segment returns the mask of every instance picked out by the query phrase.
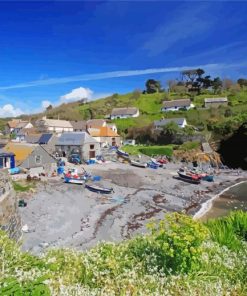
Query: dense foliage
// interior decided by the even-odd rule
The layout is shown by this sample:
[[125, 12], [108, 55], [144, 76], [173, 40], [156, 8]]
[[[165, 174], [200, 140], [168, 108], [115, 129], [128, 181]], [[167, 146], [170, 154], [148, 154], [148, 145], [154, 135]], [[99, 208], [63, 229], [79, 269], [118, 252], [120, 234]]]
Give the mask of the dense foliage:
[[[226, 218], [210, 222], [205, 225], [193, 220], [188, 216], [176, 213], [166, 215], [164, 221], [158, 222], [152, 221], [149, 226], [151, 233], [116, 244], [112, 243], [103, 243], [86, 252], [77, 252], [73, 250], [51, 250], [46, 254], [39, 258], [20, 251], [18, 246], [2, 232], [0, 236], [0, 295], [110, 295], [186, 295], [190, 296], [197, 295], [240, 295], [247, 295], [247, 262], [246, 258], [247, 254], [246, 236], [247, 226], [246, 222], [247, 213], [237, 212]], [[221, 230], [225, 234], [224, 225], [227, 220], [228, 227], [234, 230], [236, 244], [229, 244], [228, 240], [222, 239]]]

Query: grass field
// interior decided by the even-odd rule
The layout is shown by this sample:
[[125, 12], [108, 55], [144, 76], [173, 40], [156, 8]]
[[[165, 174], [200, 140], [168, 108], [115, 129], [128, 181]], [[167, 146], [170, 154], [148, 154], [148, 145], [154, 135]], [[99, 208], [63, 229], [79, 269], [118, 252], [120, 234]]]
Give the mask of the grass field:
[[146, 155], [150, 156], [161, 155], [172, 156], [173, 152], [173, 145], [159, 146], [149, 146], [137, 145], [135, 146], [127, 145], [121, 148], [123, 149], [123, 150], [131, 155], [145, 154]]

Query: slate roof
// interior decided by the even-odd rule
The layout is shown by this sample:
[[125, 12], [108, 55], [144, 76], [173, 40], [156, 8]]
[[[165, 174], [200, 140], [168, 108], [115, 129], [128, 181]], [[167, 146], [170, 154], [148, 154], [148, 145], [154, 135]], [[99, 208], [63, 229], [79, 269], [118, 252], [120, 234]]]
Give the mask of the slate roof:
[[138, 111], [138, 109], [134, 107], [130, 107], [128, 108], [114, 108], [111, 113], [111, 116], [126, 115], [135, 115]]
[[85, 121], [70, 121], [71, 124], [74, 130], [86, 130], [87, 126], [87, 122]]
[[185, 107], [183, 106], [189, 107], [191, 103], [191, 100], [189, 99], [177, 99], [179, 100], [163, 101], [163, 107], [166, 108], [179, 107], [177, 108], [181, 107]]
[[57, 141], [56, 146], [65, 145], [74, 145], [79, 146], [83, 145], [87, 143], [98, 143], [95, 139], [91, 137], [88, 133], [84, 132], [71, 132], [69, 133], [64, 133], [59, 137]]
[[164, 126], [169, 123], [171, 122], [175, 122], [178, 125], [182, 125], [186, 119], [184, 118], [170, 118], [168, 119], [164, 119], [156, 121], [154, 121], [154, 125], [158, 127], [160, 127]]
[[27, 143], [32, 144], [37, 144], [41, 136], [41, 134], [28, 134], [27, 136], [26, 134], [25, 140]]
[[206, 103], [219, 103], [228, 102], [228, 99], [225, 97], [221, 97], [217, 98], [205, 98], [204, 101]]

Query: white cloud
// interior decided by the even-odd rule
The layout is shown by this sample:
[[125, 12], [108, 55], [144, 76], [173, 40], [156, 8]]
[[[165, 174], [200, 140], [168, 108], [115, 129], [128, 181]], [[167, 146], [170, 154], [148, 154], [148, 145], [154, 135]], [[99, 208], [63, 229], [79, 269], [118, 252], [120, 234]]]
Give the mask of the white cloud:
[[71, 92], [60, 97], [60, 101], [66, 103], [80, 100], [85, 98], [90, 99], [92, 98], [93, 92], [91, 89], [82, 87], [78, 87], [80, 88], [73, 89]]
[[7, 104], [2, 107], [0, 107], [0, 117], [16, 117], [22, 114], [24, 114], [24, 113], [20, 108], [16, 108], [12, 105], [11, 104]]
[[43, 100], [41, 104], [42, 108], [43, 109], [45, 109], [49, 106], [53, 104], [51, 102], [47, 100]]

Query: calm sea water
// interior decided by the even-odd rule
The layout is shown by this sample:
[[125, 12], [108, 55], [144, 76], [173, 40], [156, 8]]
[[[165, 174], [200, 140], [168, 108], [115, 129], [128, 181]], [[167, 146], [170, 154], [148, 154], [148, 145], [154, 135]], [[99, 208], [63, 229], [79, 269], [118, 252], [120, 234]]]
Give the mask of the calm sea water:
[[211, 218], [216, 218], [218, 217], [227, 215], [230, 211], [236, 210], [240, 210], [247, 211], [247, 182], [245, 182], [233, 187], [226, 191], [218, 198], [213, 201], [213, 203], [212, 207], [202, 218], [203, 221], [207, 220]]

